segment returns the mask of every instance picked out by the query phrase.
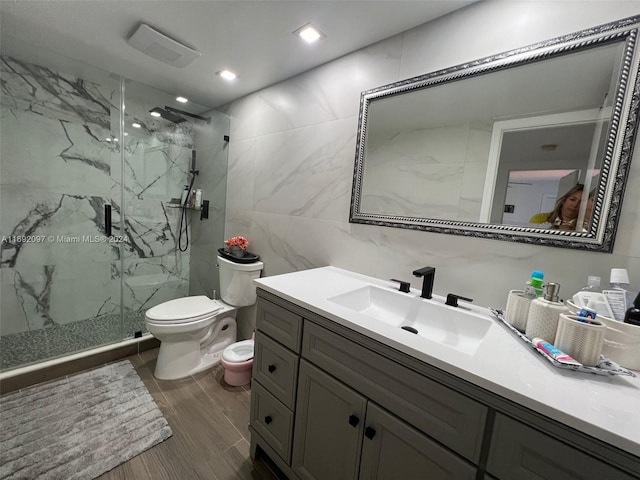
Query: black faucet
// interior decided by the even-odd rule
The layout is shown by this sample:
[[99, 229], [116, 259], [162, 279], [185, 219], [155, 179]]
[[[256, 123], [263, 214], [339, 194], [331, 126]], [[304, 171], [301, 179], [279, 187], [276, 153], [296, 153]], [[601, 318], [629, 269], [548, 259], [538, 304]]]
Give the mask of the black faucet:
[[400, 285], [398, 290], [404, 293], [410, 293], [410, 282], [406, 282], [401, 280], [394, 279], [390, 279], [390, 281], [394, 282], [398, 282]]
[[413, 271], [413, 275], [417, 277], [423, 277], [423, 284], [421, 296], [423, 298], [431, 299], [434, 281], [435, 273], [435, 268], [427, 266], [417, 270]]
[[446, 300], [445, 304], [449, 306], [456, 307], [458, 307], [458, 300], [462, 300], [468, 302], [473, 302], [473, 299], [472, 299], [455, 294], [449, 293]]

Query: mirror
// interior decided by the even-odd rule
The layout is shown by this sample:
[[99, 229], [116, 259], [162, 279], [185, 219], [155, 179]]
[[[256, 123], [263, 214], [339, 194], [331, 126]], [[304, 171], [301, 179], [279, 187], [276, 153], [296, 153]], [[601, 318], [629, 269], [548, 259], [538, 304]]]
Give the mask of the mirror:
[[360, 111], [350, 217], [351, 222], [605, 252], [611, 252], [637, 129], [639, 94], [637, 37], [640, 20], [638, 16], [366, 91], [361, 94]]

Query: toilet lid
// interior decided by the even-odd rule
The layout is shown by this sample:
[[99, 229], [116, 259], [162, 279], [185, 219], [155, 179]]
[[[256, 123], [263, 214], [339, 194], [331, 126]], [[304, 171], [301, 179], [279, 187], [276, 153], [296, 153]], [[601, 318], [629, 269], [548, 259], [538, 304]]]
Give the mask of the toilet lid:
[[254, 340], [246, 340], [239, 342], [235, 343], [225, 348], [222, 356], [225, 361], [236, 363], [243, 362], [252, 359], [254, 355]]
[[211, 315], [222, 309], [223, 305], [218, 301], [210, 299], [202, 294], [201, 296], [191, 296], [168, 301], [153, 307], [147, 311], [145, 315], [148, 320], [159, 322], [176, 323], [180, 323], [192, 321]]

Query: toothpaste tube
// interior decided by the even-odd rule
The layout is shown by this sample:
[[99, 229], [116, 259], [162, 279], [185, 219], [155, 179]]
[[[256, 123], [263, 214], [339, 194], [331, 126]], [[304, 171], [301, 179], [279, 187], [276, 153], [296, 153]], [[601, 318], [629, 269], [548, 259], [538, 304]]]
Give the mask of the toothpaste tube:
[[568, 365], [581, 366], [583, 365], [577, 361], [548, 342], [541, 338], [537, 337], [532, 340], [532, 341], [536, 348], [543, 352], [560, 363]]

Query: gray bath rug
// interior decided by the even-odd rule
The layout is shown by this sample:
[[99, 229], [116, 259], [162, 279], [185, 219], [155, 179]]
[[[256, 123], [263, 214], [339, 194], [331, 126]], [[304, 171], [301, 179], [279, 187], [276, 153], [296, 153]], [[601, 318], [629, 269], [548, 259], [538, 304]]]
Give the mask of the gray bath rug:
[[171, 436], [171, 429], [130, 362], [126, 360], [53, 382], [26, 389], [0, 397], [0, 479], [92, 479], [128, 460]]

